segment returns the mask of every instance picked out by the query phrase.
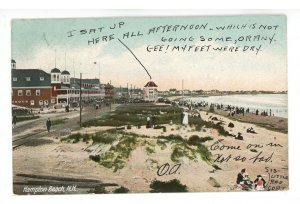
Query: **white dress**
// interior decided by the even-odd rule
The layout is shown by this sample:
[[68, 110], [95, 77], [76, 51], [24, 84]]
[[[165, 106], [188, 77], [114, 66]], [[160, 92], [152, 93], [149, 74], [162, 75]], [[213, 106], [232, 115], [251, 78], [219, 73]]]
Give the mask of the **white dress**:
[[188, 113], [185, 112], [184, 115], [183, 121], [183, 125], [188, 125]]

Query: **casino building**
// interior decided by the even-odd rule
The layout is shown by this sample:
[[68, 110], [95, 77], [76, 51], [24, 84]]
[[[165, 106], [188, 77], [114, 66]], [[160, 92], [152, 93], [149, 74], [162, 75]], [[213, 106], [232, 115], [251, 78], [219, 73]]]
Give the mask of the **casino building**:
[[[79, 102], [80, 90], [80, 79], [76, 78], [71, 78], [70, 74], [67, 70], [61, 71], [57, 68], [53, 68], [50, 73], [48, 73], [40, 69], [17, 69], [16, 62], [15, 60], [11, 60], [11, 64], [12, 98], [12, 104], [19, 106], [31, 108], [36, 108], [44, 106], [51, 106], [57, 104], [67, 104], [71, 105], [75, 102]], [[99, 99], [104, 97], [104, 92], [101, 88], [99, 79], [82, 79], [81, 83], [82, 87], [81, 89], [82, 93], [82, 100], [87, 101], [93, 99]]]

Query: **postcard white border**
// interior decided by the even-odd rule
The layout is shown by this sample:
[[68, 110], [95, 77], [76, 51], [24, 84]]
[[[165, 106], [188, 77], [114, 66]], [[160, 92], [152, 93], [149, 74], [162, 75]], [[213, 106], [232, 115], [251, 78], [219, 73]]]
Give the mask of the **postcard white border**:
[[[296, 201], [300, 202], [300, 178], [299, 174], [300, 170], [299, 160], [300, 150], [299, 146], [300, 142], [300, 135], [298, 129], [299, 125], [300, 107], [300, 67], [299, 63], [300, 55], [300, 24], [300, 11], [294, 10], [199, 10], [161, 10], [157, 11], [151, 10], [82, 10], [66, 11], [68, 10], [52, 11], [43, 10], [35, 11], [0, 11], [0, 60], [1, 74], [0, 87], [1, 99], [0, 112], [2, 117], [1, 121], [0, 136], [0, 150], [1, 154], [0, 175], [0, 197], [8, 202], [17, 203], [54, 203], [58, 202], [77, 203], [95, 202], [100, 203], [180, 203], [202, 203], [206, 202], [211, 203], [267, 203], [292, 203]], [[288, 106], [289, 112], [289, 150], [290, 190], [282, 192], [246, 193], [196, 193], [172, 194], [137, 194], [115, 195], [74, 195], [40, 196], [16, 196], [12, 195], [12, 161], [10, 108], [11, 104], [10, 73], [10, 20], [13, 18], [56, 18], [116, 16], [154, 16], [195, 15], [238, 15], [240, 14], [261, 14], [265, 15], [270, 14], [283, 14], [287, 15], [288, 23], [288, 92], [289, 102]]]

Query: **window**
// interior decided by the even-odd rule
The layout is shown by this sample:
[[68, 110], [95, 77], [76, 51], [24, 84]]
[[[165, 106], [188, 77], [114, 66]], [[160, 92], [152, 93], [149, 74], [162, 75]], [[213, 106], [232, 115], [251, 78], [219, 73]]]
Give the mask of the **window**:
[[30, 90], [26, 90], [26, 96], [30, 96], [31, 95], [31, 91]]
[[23, 95], [22, 90], [18, 90], [18, 96], [22, 96]]
[[30, 103], [31, 106], [34, 106], [34, 100], [31, 100]]
[[36, 90], [36, 96], [40, 96], [40, 90]]
[[26, 81], [30, 81], [32, 79], [30, 77], [26, 77]]
[[13, 77], [13, 81], [17, 81], [17, 77]]
[[55, 73], [52, 77], [52, 81], [55, 81], [56, 80], [56, 76]]
[[40, 77], [40, 81], [44, 81], [44, 77]]
[[55, 99], [51, 99], [51, 103], [54, 104], [55, 103]]
[[43, 104], [43, 100], [39, 100], [39, 105], [42, 106]]

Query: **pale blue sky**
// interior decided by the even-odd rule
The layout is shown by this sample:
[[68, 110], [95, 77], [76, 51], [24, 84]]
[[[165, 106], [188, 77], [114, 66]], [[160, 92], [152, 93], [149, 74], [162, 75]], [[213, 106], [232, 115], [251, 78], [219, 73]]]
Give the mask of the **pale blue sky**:
[[[138, 86], [143, 86], [148, 77], [140, 65], [136, 62], [126, 49], [116, 38], [120, 38], [127, 46], [131, 48], [142, 62], [148, 69], [154, 80], [161, 85], [161, 89], [180, 88], [182, 79], [186, 80], [186, 88], [193, 89], [236, 89], [241, 90], [256, 89], [287, 90], [286, 71], [286, 16], [220, 16], [218, 17], [175, 17], [103, 18], [59, 19], [18, 19], [12, 21], [12, 56], [17, 62], [17, 68], [40, 68], [48, 71], [54, 67], [55, 49], [57, 50], [57, 68], [64, 69], [65, 64], [64, 55], [66, 51], [67, 59], [67, 68], [70, 72], [74, 72], [72, 64], [74, 59], [76, 76], [80, 71], [87, 77], [99, 76], [98, 69], [92, 62], [101, 60], [101, 81], [106, 82], [111, 80], [118, 86], [129, 82]], [[161, 37], [171, 37], [176, 38], [193, 36], [196, 40], [187, 44], [208, 44], [208, 42], [199, 42], [199, 36], [216, 37], [225, 37], [230, 36], [235, 39], [241, 36], [253, 35], [272, 36], [275, 32], [275, 41], [270, 45], [268, 41], [236, 43], [240, 46], [249, 45], [262, 45], [262, 50], [258, 55], [241, 53], [237, 54], [219, 55], [215, 53], [150, 53], [146, 51], [147, 45], [170, 44], [161, 42]], [[178, 25], [207, 25], [206, 29], [160, 33], [146, 35], [150, 29], [159, 26]], [[258, 26], [263, 25], [278, 26], [277, 30], [251, 29], [216, 31], [215, 26], [226, 26], [232, 24], [245, 24], [249, 26], [254, 23]], [[100, 42], [94, 45], [88, 45], [87, 41], [97, 37], [114, 34], [114, 40], [106, 43]], [[101, 32], [90, 34], [81, 35], [79, 30], [104, 27]], [[144, 36], [122, 39], [124, 33], [141, 31]], [[110, 30], [109, 27], [120, 22], [126, 23], [120, 28]], [[73, 37], [67, 37], [70, 30], [76, 30]], [[234, 74], [238, 77], [234, 84], [230, 79]], [[228, 45], [229, 43], [216, 42], [220, 45]], [[200, 84], [195, 76], [199, 76]], [[278, 85], [273, 86], [276, 80]], [[179, 44], [175, 41], [172, 45]], [[249, 75], [253, 77], [249, 81]], [[185, 44], [180, 41], [179, 45]], [[227, 67], [223, 65], [229, 63]]]

